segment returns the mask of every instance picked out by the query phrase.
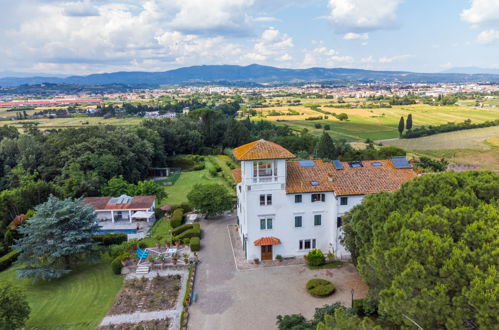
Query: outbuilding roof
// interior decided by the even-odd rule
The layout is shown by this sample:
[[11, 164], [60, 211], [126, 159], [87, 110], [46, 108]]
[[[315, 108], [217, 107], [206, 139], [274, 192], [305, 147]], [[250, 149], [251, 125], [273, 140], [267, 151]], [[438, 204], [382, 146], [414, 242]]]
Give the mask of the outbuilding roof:
[[251, 160], [274, 159], [289, 159], [297, 157], [289, 151], [283, 147], [275, 143], [261, 139], [257, 141], [252, 142], [233, 149], [234, 156], [240, 161]]
[[117, 200], [112, 197], [87, 197], [82, 200], [84, 204], [93, 206], [97, 211], [125, 210], [146, 210], [150, 209], [154, 202], [157, 196], [135, 196], [130, 198], [130, 200], [126, 200], [128, 203], [114, 204], [110, 202]]

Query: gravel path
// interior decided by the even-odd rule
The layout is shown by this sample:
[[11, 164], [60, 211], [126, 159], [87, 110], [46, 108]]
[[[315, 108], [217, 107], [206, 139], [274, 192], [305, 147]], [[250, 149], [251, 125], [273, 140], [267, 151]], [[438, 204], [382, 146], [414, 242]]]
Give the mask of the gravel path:
[[137, 323], [141, 321], [169, 318], [170, 320], [170, 330], [178, 330], [180, 327], [180, 316], [183, 309], [183, 298], [185, 291], [187, 282], [188, 272], [186, 267], [186, 270], [166, 270], [152, 271], [147, 274], [142, 274], [130, 273], [126, 276], [126, 280], [143, 277], [152, 279], [159, 274], [160, 276], [177, 275], [181, 275], [181, 286], [177, 298], [175, 309], [147, 312], [137, 312], [129, 314], [107, 315], [102, 321], [100, 325], [102, 326], [111, 324], [132, 323]]

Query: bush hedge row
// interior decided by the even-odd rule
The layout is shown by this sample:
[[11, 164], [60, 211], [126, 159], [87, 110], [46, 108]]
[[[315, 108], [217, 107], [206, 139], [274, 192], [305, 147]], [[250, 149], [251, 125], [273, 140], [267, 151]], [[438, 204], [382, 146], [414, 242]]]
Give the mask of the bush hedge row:
[[171, 232], [173, 236], [178, 235], [185, 231], [193, 228], [193, 224], [184, 224], [172, 229], [172, 231]]
[[174, 236], [174, 241], [181, 241], [185, 238], [201, 237], [201, 232], [200, 225], [198, 224], [193, 224], [193, 226], [192, 228], [182, 232], [181, 234]]
[[93, 237], [94, 241], [98, 242], [105, 246], [115, 245], [120, 244], [127, 241], [127, 234], [123, 233], [107, 233], [105, 234], [93, 235]]
[[175, 228], [181, 226], [183, 218], [184, 212], [185, 211], [181, 208], [177, 209], [173, 212], [171, 220], [171, 224], [172, 228]]
[[190, 247], [192, 252], [196, 252], [200, 250], [200, 238], [198, 237], [192, 237], [190, 240]]
[[0, 271], [2, 271], [8, 268], [9, 267], [16, 261], [19, 254], [19, 252], [15, 250], [12, 250], [12, 251], [6, 254], [0, 258]]
[[309, 252], [307, 257], [308, 265], [311, 266], [320, 266], [324, 264], [326, 260], [324, 255], [321, 250], [317, 249], [314, 249]]

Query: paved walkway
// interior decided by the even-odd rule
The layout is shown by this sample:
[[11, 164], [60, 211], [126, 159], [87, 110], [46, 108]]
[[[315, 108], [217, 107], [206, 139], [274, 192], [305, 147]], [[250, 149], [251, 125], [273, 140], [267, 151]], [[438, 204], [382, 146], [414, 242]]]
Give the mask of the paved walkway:
[[[198, 296], [197, 302], [193, 303], [189, 309], [189, 329], [196, 330], [207, 329], [236, 329], [240, 330], [251, 329], [275, 329], [276, 315], [299, 313], [310, 319], [313, 315], [316, 307], [336, 302], [340, 302], [347, 306], [351, 305], [351, 288], [355, 290], [354, 298], [358, 299], [365, 296], [367, 289], [353, 265], [347, 264], [340, 268], [324, 270], [309, 270], [305, 265], [298, 265], [267, 267], [239, 271], [236, 269], [229, 236], [227, 226], [235, 223], [235, 217], [221, 217], [202, 221], [203, 237], [201, 241], [202, 247], [199, 255], [201, 262], [198, 268], [194, 288]], [[305, 283], [312, 278], [324, 278], [329, 279], [336, 285], [336, 291], [332, 296], [325, 298], [314, 298], [305, 291]]]
[[187, 281], [188, 273], [187, 269], [184, 271], [173, 270], [153, 271], [147, 274], [140, 274], [130, 273], [126, 276], [126, 280], [143, 277], [148, 278], [154, 278], [159, 273], [160, 276], [177, 275], [181, 275], [181, 286], [177, 298], [175, 309], [147, 312], [137, 312], [129, 314], [118, 314], [105, 316], [100, 325], [102, 326], [111, 324], [132, 323], [137, 323], [141, 321], [170, 318], [170, 330], [178, 330], [180, 327], [180, 315], [183, 309], [183, 297], [185, 292]]

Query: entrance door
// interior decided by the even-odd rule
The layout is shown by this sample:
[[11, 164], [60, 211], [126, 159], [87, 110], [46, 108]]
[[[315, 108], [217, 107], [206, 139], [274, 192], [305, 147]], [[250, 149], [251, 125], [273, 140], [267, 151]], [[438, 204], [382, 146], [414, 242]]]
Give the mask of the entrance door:
[[272, 245], [265, 245], [261, 246], [261, 259], [264, 260], [272, 260]]

